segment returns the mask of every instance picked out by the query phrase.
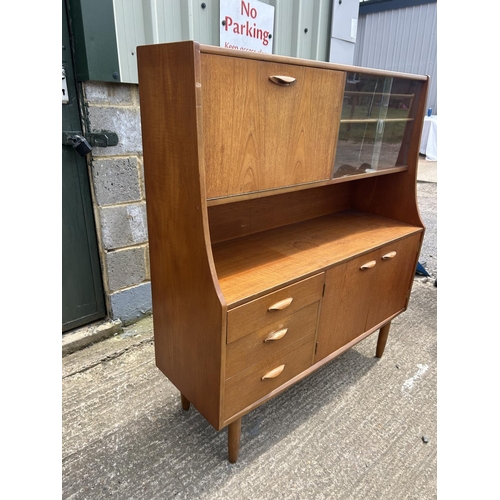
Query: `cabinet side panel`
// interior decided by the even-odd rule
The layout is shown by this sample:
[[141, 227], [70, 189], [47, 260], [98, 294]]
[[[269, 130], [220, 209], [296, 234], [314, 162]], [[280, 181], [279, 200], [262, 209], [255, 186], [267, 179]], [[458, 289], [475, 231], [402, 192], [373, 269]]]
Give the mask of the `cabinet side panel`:
[[220, 428], [221, 367], [223, 363], [221, 348], [222, 333], [225, 329], [225, 306], [215, 274], [209, 239], [207, 210], [205, 194], [200, 116], [199, 50], [194, 42], [138, 47], [138, 64], [145, 181], [150, 252], [156, 364], [165, 375], [214, 427]]

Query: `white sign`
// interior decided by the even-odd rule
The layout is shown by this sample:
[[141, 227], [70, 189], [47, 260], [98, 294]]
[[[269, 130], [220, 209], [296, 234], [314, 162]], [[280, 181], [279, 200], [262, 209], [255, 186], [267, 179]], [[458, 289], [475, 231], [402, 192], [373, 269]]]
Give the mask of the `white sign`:
[[272, 41], [274, 22], [274, 6], [269, 5], [255, 0], [220, 0], [220, 13], [221, 17], [220, 34], [220, 46], [226, 48], [238, 50], [262, 53], [272, 53]]

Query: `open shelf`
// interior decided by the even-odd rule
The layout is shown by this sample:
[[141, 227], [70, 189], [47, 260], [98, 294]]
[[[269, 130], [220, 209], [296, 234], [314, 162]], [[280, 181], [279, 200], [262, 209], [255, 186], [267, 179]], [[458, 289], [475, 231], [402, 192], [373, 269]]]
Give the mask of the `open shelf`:
[[379, 170], [372, 172], [360, 172], [340, 177], [336, 177], [326, 180], [279, 188], [252, 192], [248, 193], [216, 198], [211, 198], [207, 199], [207, 205], [208, 207], [228, 204], [248, 200], [261, 198], [305, 190], [312, 188], [338, 184], [352, 180], [353, 175], [355, 175], [356, 179], [374, 177], [394, 174], [400, 172], [408, 171], [408, 166], [400, 165], [392, 167], [384, 167]]
[[367, 253], [388, 243], [422, 230], [421, 228], [376, 215], [348, 210], [289, 225], [212, 245], [215, 265], [221, 289], [229, 309], [246, 301], [270, 292], [292, 281], [303, 278], [357, 256]]

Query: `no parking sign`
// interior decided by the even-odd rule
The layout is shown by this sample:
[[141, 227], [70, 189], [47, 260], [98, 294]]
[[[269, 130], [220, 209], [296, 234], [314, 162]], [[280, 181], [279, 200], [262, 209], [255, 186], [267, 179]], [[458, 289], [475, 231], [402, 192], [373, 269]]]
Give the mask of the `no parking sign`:
[[255, 0], [220, 0], [220, 7], [221, 20], [220, 31], [220, 47], [253, 52], [272, 54], [272, 41], [274, 22], [274, 6], [269, 5]]

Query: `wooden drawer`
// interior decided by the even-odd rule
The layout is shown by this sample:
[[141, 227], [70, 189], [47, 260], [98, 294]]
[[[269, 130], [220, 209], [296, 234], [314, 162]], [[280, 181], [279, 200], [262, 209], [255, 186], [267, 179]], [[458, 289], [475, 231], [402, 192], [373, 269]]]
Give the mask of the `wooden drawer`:
[[[262, 398], [295, 376], [304, 371], [311, 366], [315, 339], [314, 332], [278, 352], [274, 357], [263, 360], [227, 380], [225, 384], [225, 400], [224, 419], [228, 419], [233, 415]], [[273, 378], [263, 380], [262, 377], [283, 365], [285, 366], [279, 375]]]
[[[314, 334], [316, 329], [319, 306], [319, 300], [288, 316], [281, 320], [271, 323], [260, 329], [247, 335], [228, 345], [226, 357], [226, 380], [255, 363], [274, 355], [279, 351], [298, 341], [302, 337]], [[273, 334], [280, 338], [272, 339]]]
[[322, 296], [324, 280], [324, 273], [322, 273], [286, 287], [228, 311], [227, 332], [227, 343], [230, 343], [269, 324], [282, 320], [288, 316], [308, 305], [319, 300]]

